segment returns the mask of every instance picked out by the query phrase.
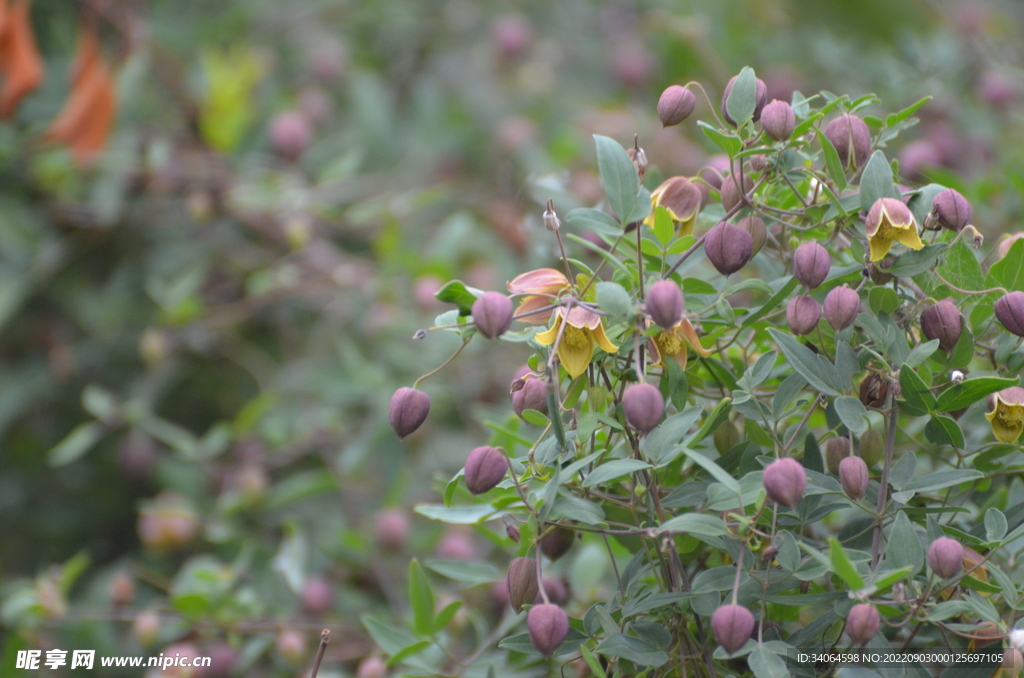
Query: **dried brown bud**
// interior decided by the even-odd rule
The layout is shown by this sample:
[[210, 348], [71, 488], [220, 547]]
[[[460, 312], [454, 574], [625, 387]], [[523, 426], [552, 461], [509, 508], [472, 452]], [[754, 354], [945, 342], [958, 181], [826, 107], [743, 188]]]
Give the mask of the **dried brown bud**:
[[796, 125], [795, 113], [790, 104], [784, 101], [775, 100], [765, 106], [761, 114], [761, 124], [764, 131], [770, 138], [776, 141], [787, 141], [791, 137]]
[[558, 524], [550, 525], [540, 540], [540, 547], [543, 554], [553, 561], [557, 560], [570, 550], [576, 539], [575, 531]]
[[859, 442], [859, 455], [869, 467], [876, 466], [882, 458], [884, 451], [884, 443], [881, 433], [874, 430], [870, 430], [861, 435]]
[[821, 306], [815, 299], [806, 295], [798, 295], [789, 302], [786, 312], [787, 320], [791, 332], [797, 336], [803, 336], [813, 331], [817, 326], [821, 316]]
[[516, 543], [520, 543], [521, 537], [521, 532], [519, 527], [513, 524], [511, 524], [506, 526], [506, 534], [512, 541]]
[[472, 450], [466, 459], [464, 476], [466, 484], [472, 494], [477, 495], [488, 491], [496, 486], [505, 477], [508, 467], [505, 457], [495, 448], [488, 446], [481, 446]]
[[867, 466], [862, 458], [854, 456], [850, 456], [841, 460], [839, 467], [839, 477], [840, 483], [848, 497], [856, 501], [864, 497], [868, 488], [869, 474]]
[[833, 437], [826, 444], [826, 451], [825, 455], [827, 468], [833, 474], [838, 475], [841, 461], [850, 456], [851, 447], [849, 439], [845, 437]]
[[682, 317], [684, 309], [684, 298], [681, 290], [676, 282], [669, 280], [662, 280], [651, 285], [647, 292], [646, 299], [646, 305], [647, 311], [653, 321], [662, 328], [670, 328], [677, 324]]
[[737, 221], [735, 225], [751, 234], [753, 243], [751, 257], [757, 254], [763, 247], [767, 238], [767, 232], [764, 220], [755, 215], [751, 215], [742, 218]]
[[545, 414], [548, 412], [547, 389], [544, 380], [529, 374], [514, 381], [512, 385], [511, 397], [513, 409], [517, 416], [522, 417], [524, 411], [528, 409], [535, 410]]
[[716, 609], [712, 616], [711, 625], [716, 638], [721, 646], [731, 655], [744, 646], [750, 638], [755, 626], [755, 621], [751, 612], [745, 607], [738, 605], [723, 605]]
[[862, 380], [859, 389], [860, 400], [866, 407], [878, 409], [885, 407], [889, 388], [888, 381], [882, 378], [879, 374], [872, 372]]
[[999, 299], [995, 304], [995, 314], [997, 318], [1007, 331], [1019, 337], [1024, 337], [1024, 292], [1018, 291], [1012, 291]]
[[553, 604], [542, 604], [530, 608], [527, 619], [527, 627], [532, 644], [544, 657], [551, 657], [556, 651], [568, 634], [569, 628], [569, 622], [567, 614], [558, 606]]
[[939, 347], [946, 352], [953, 351], [961, 334], [961, 319], [959, 310], [951, 301], [946, 300], [937, 303], [924, 310], [921, 315], [921, 330], [928, 340], [939, 340]]
[[[758, 77], [755, 83], [755, 97], [756, 103], [752, 118], [754, 122], [759, 121], [763, 110], [767, 102], [767, 85]], [[726, 104], [735, 82], [738, 76], [733, 76], [728, 82], [723, 93], [721, 104], [721, 112], [726, 122], [733, 126], [737, 125], [736, 121], [732, 120], [728, 114]]]
[[[723, 180], [720, 192], [722, 205], [726, 212], [730, 212], [743, 200], [743, 196], [748, 195], [753, 188], [753, 181], [748, 175], [744, 174], [737, 175], [731, 174]], [[738, 180], [737, 177], [743, 177]]]
[[867, 160], [871, 149], [871, 135], [870, 130], [865, 122], [857, 116], [847, 114], [832, 120], [826, 127], [824, 135], [831, 142], [838, 154], [843, 167], [853, 171], [863, 167]]
[[513, 559], [509, 566], [506, 581], [510, 604], [515, 612], [519, 613], [524, 605], [533, 603], [539, 592], [539, 587], [537, 575], [537, 562], [532, 558], [517, 557]]
[[425, 420], [429, 412], [430, 404], [430, 398], [421, 391], [408, 387], [402, 387], [395, 392], [390, 401], [389, 414], [390, 424], [400, 439], [403, 439], [417, 430]]
[[957, 540], [947, 537], [940, 537], [930, 544], [927, 557], [929, 565], [935, 574], [944, 579], [949, 579], [957, 575], [963, 570], [964, 562], [964, 548]]
[[834, 288], [827, 294], [823, 305], [825, 318], [837, 332], [842, 330], [854, 323], [861, 307], [861, 301], [857, 292], [844, 284], [843, 286]]
[[794, 253], [793, 266], [795, 277], [809, 289], [816, 289], [827, 277], [831, 267], [831, 260], [828, 251], [821, 245], [815, 242], [807, 242], [800, 245]]
[[792, 458], [786, 457], [769, 464], [763, 471], [763, 484], [771, 501], [784, 505], [792, 509], [796, 507], [805, 492], [807, 484], [806, 472], [801, 464]]
[[959, 231], [971, 221], [972, 213], [971, 205], [963, 195], [954, 189], [946, 189], [935, 196], [931, 210], [925, 220], [924, 224], [925, 228], [936, 230], [940, 228], [944, 228], [954, 231]]
[[644, 434], [648, 433], [659, 424], [664, 412], [664, 400], [658, 388], [650, 384], [643, 383], [632, 385], [625, 390], [622, 399], [622, 405], [626, 420], [633, 428]]
[[734, 225], [724, 222], [720, 222], [709, 230], [705, 237], [704, 245], [706, 256], [720, 273], [727, 276], [743, 268], [750, 260], [753, 250], [753, 239], [750, 233]]
[[481, 334], [489, 339], [494, 339], [503, 334], [511, 327], [513, 315], [513, 304], [507, 296], [496, 292], [486, 292], [473, 303], [471, 311], [475, 326]]
[[880, 616], [878, 610], [871, 604], [858, 604], [851, 609], [848, 615], [846, 625], [846, 631], [852, 641], [856, 644], [862, 646], [871, 640], [879, 630], [880, 624]]
[[671, 85], [662, 92], [657, 105], [658, 116], [664, 127], [677, 125], [685, 120], [693, 111], [697, 103], [695, 95], [687, 88], [677, 85]]

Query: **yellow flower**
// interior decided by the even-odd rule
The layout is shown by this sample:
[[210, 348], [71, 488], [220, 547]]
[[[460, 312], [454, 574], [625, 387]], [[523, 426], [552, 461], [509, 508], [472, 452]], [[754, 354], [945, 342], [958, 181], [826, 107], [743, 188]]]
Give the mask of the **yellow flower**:
[[1024, 430], [1024, 388], [1013, 386], [988, 396], [991, 410], [985, 415], [991, 425], [994, 435], [999, 442], [1012, 444], [1017, 442]]
[[925, 247], [919, 236], [916, 222], [910, 210], [901, 200], [892, 198], [880, 198], [871, 206], [866, 219], [866, 234], [869, 240], [871, 262], [876, 262], [884, 258], [889, 251], [893, 242], [900, 242], [915, 250], [919, 250]]
[[[537, 294], [557, 296], [567, 290], [570, 284], [565, 275], [556, 269], [538, 269], [521, 274], [506, 285], [510, 293], [517, 294]], [[527, 323], [542, 324], [548, 321], [554, 308], [543, 311], [538, 310], [557, 303], [557, 299], [546, 296], [527, 296], [520, 304], [515, 312], [518, 320]], [[529, 311], [538, 311], [533, 314]]]
[[692, 235], [697, 216], [703, 207], [704, 199], [703, 194], [698, 186], [685, 177], [677, 176], [668, 179], [651, 193], [652, 212], [643, 222], [646, 226], [653, 227], [655, 222], [655, 212], [657, 207], [661, 206], [666, 208], [676, 226], [677, 234], [681, 236]]
[[592, 359], [595, 343], [607, 353], [615, 353], [618, 349], [606, 336], [600, 316], [582, 307], [572, 307], [567, 314], [564, 308], [557, 308], [554, 325], [546, 331], [536, 335], [535, 339], [543, 345], [551, 345], [556, 341], [561, 324], [566, 325], [557, 349], [557, 356], [571, 377], [576, 378], [585, 371]]
[[666, 355], [675, 358], [681, 367], [685, 370], [688, 357], [687, 344], [703, 357], [707, 357], [713, 353], [715, 349], [706, 349], [701, 345], [696, 331], [690, 321], [685, 316], [675, 325], [662, 331], [651, 339], [648, 343], [648, 349], [651, 355], [651, 363], [660, 365]]

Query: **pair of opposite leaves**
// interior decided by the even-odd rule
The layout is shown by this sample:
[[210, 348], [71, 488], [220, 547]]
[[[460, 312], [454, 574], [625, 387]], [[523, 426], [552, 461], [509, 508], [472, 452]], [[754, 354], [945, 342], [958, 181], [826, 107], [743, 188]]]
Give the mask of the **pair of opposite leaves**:
[[[114, 85], [110, 71], [100, 58], [98, 35], [92, 27], [84, 25], [79, 29], [78, 45], [72, 70], [72, 86], [67, 102], [45, 134], [45, 140], [66, 144], [79, 164], [89, 162], [104, 146], [115, 116], [116, 108]], [[8, 118], [12, 117], [21, 99], [39, 86], [44, 74], [44, 66], [36, 46], [31, 24], [29, 0], [15, 0], [10, 4], [5, 0], [0, 0], [0, 72], [5, 76], [0, 91], [0, 117]]]

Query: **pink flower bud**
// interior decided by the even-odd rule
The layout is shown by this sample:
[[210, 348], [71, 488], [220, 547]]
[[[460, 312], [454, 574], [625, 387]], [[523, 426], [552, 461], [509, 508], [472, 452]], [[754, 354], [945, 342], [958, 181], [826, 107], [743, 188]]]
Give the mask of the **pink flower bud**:
[[644, 383], [632, 385], [625, 390], [622, 400], [622, 405], [626, 420], [632, 427], [644, 434], [649, 432], [658, 425], [664, 412], [664, 400], [658, 388], [650, 384]]
[[880, 626], [880, 616], [878, 610], [871, 604], [858, 604], [851, 609], [847, 618], [846, 631], [850, 638], [855, 644], [863, 646], [875, 636]]
[[763, 484], [771, 501], [784, 505], [792, 509], [796, 507], [805, 492], [807, 484], [807, 479], [805, 471], [802, 465], [792, 458], [786, 457], [769, 464], [763, 471]]
[[723, 605], [716, 609], [712, 616], [711, 625], [716, 638], [721, 646], [730, 654], [742, 648], [750, 638], [755, 626], [755, 621], [751, 612], [745, 607], [738, 605]]
[[364, 658], [357, 667], [356, 678], [386, 678], [387, 674], [387, 666], [383, 659], [375, 656]]
[[1019, 337], [1024, 337], [1024, 292], [1018, 291], [1012, 291], [999, 299], [995, 304], [995, 314], [997, 318], [1007, 331]]
[[1004, 650], [1001, 665], [1003, 673], [1003, 678], [1016, 678], [1020, 675], [1021, 671], [1024, 666], [1024, 657], [1016, 647], [1011, 647]]
[[684, 121], [693, 111], [696, 105], [696, 96], [688, 89], [678, 85], [671, 85], [663, 91], [658, 102], [657, 109], [659, 117], [664, 127], [674, 126]]
[[[737, 175], [731, 174], [723, 180], [720, 192], [722, 206], [728, 212], [732, 211], [742, 200], [744, 195], [748, 195], [753, 187], [753, 182], [749, 176], [745, 174]], [[737, 177], [743, 177], [738, 180]]]
[[310, 578], [305, 584], [301, 592], [301, 601], [303, 610], [308, 613], [315, 615], [322, 614], [329, 611], [333, 605], [333, 591], [329, 582], [325, 578], [318, 576]]
[[273, 150], [284, 158], [294, 160], [303, 154], [310, 144], [312, 137], [311, 125], [305, 115], [301, 111], [291, 110], [275, 115], [270, 124], [270, 139]]
[[816, 289], [827, 277], [831, 267], [831, 260], [828, 251], [821, 245], [815, 242], [807, 242], [800, 245], [794, 253], [793, 266], [795, 277], [809, 289]]
[[761, 124], [764, 131], [770, 138], [776, 141], [785, 141], [789, 140], [796, 126], [795, 112], [788, 102], [775, 100], [765, 106], [761, 114]]
[[[563, 580], [550, 578], [544, 578], [542, 585], [544, 591], [551, 602], [555, 604], [562, 605], [568, 602], [570, 597], [568, 588]], [[540, 604], [543, 600], [539, 593], [534, 601], [534, 604]]]
[[467, 486], [473, 495], [477, 495], [489, 491], [502, 481], [508, 470], [507, 460], [497, 449], [487, 446], [474, 448], [466, 458], [464, 478]]
[[750, 233], [753, 243], [751, 257], [757, 254], [763, 247], [767, 238], [767, 232], [765, 222], [759, 216], [751, 215], [742, 218], [735, 222], [736, 226]]
[[568, 616], [561, 608], [553, 604], [543, 604], [532, 607], [528, 613], [527, 624], [530, 639], [536, 649], [546, 657], [551, 657], [556, 651], [568, 634], [569, 628]]
[[524, 605], [533, 603], [539, 592], [536, 561], [532, 558], [517, 557], [513, 559], [509, 566], [506, 579], [509, 602], [514, 611], [519, 613]]
[[843, 286], [834, 288], [826, 295], [823, 306], [825, 318], [834, 329], [838, 332], [853, 324], [861, 309], [861, 301], [857, 292], [844, 284]]
[[389, 420], [392, 427], [400, 439], [403, 439], [417, 430], [425, 420], [429, 412], [430, 400], [428, 396], [421, 391], [408, 387], [401, 387], [394, 393], [390, 402], [389, 413]]
[[682, 292], [677, 284], [670, 280], [662, 280], [651, 285], [647, 292], [646, 299], [647, 310], [653, 321], [659, 326], [667, 329], [678, 323], [682, 317], [684, 309], [684, 300]]
[[489, 339], [494, 339], [503, 334], [511, 327], [513, 315], [513, 306], [511, 300], [505, 295], [495, 292], [486, 292], [473, 303], [471, 312], [475, 325], [480, 333]]
[[839, 467], [839, 477], [840, 483], [848, 497], [856, 501], [864, 497], [869, 484], [869, 475], [867, 465], [860, 457], [849, 456], [841, 460]]
[[513, 409], [517, 416], [522, 417], [524, 411], [530, 409], [546, 414], [548, 410], [547, 388], [543, 380], [535, 376], [527, 375], [513, 381], [511, 389], [511, 397]]
[[576, 539], [576, 535], [575, 531], [560, 525], [549, 525], [544, 535], [540, 540], [540, 547], [543, 554], [553, 561], [557, 560], [570, 550]]
[[802, 336], [811, 332], [816, 328], [821, 316], [821, 307], [815, 299], [806, 295], [800, 295], [793, 298], [787, 306], [786, 314], [789, 327], [792, 333], [797, 336]]
[[948, 353], [955, 347], [961, 334], [961, 319], [959, 309], [950, 301], [941, 301], [924, 310], [921, 315], [921, 328], [923, 333], [928, 340], [939, 340], [939, 347]]
[[392, 508], [379, 511], [375, 517], [374, 533], [376, 542], [382, 549], [390, 551], [400, 551], [404, 546], [408, 538], [410, 526], [407, 514], [400, 509]]
[[826, 444], [825, 458], [827, 467], [830, 473], [838, 475], [841, 462], [846, 458], [850, 456], [850, 442], [848, 438], [844, 437], [832, 437]]
[[915, 181], [922, 181], [927, 179], [925, 174], [928, 169], [940, 166], [942, 158], [939, 148], [929, 139], [919, 139], [906, 144], [898, 153], [900, 174], [910, 180]]
[[750, 233], [739, 227], [725, 222], [720, 222], [709, 230], [706, 235], [704, 244], [706, 256], [720, 273], [727, 276], [743, 268], [750, 260], [753, 250], [753, 239]]
[[957, 540], [947, 537], [941, 537], [932, 542], [928, 551], [928, 563], [935, 574], [944, 579], [949, 579], [956, 576], [963, 570], [964, 552], [963, 546]]
[[[699, 176], [710, 186], [716, 190], [721, 190], [724, 179], [720, 171], [714, 167], [704, 167], [699, 173]], [[726, 163], [728, 163], [728, 159], [726, 157]]]
[[871, 148], [871, 135], [870, 130], [865, 122], [857, 116], [847, 114], [832, 120], [826, 127], [824, 135], [831, 142], [838, 154], [841, 163], [844, 168], [855, 170], [864, 166], [868, 158]]
[[[767, 103], [767, 85], [758, 77], [755, 83], [755, 99], [756, 103], [752, 118], [754, 122], [759, 121], [763, 110]], [[726, 104], [735, 82], [738, 76], [733, 76], [729, 81], [725, 87], [721, 101], [721, 113], [726, 122], [733, 126], [737, 125], [736, 121], [732, 120], [728, 114]]]

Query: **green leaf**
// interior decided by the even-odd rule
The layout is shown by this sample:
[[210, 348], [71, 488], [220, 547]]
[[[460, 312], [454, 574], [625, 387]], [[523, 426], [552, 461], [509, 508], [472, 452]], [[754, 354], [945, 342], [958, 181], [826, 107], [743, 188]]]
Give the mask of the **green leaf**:
[[[937, 269], [945, 280], [962, 289], [977, 291], [985, 289], [984, 278], [980, 264], [974, 253], [964, 241], [960, 240], [948, 249], [944, 262]], [[956, 293], [940, 283], [938, 288], [932, 296], [939, 298]]]
[[886, 127], [891, 127], [905, 120], [925, 104], [933, 98], [931, 96], [927, 96], [900, 111], [895, 113], [890, 114], [886, 117], [885, 122]]
[[817, 135], [822, 147], [827, 171], [835, 183], [837, 188], [841, 193], [847, 186], [847, 182], [845, 172], [838, 154], [833, 145], [820, 129], [815, 129]]
[[629, 294], [620, 284], [613, 282], [598, 282], [596, 286], [596, 299], [600, 308], [616, 319], [636, 316], [636, 309]]
[[933, 339], [917, 346], [911, 351], [904, 364], [914, 368], [922, 364], [935, 353], [939, 345], [938, 339]]
[[81, 423], [77, 426], [55, 446], [47, 453], [47, 461], [51, 467], [60, 467], [71, 463], [82, 457], [102, 438], [106, 431], [106, 427], [100, 422], [95, 421]]
[[331, 473], [322, 469], [317, 469], [293, 474], [274, 485], [267, 495], [265, 504], [267, 509], [278, 509], [291, 503], [318, 494], [337, 489], [337, 481]]
[[913, 568], [912, 572], [916, 574], [924, 565], [925, 553], [915, 530], [905, 512], [899, 511], [897, 515], [889, 534], [885, 554], [885, 561], [894, 569], [909, 567]]
[[671, 242], [675, 234], [675, 228], [669, 212], [664, 206], [659, 205], [655, 210], [655, 215], [653, 233], [664, 248]]
[[418, 644], [420, 641], [401, 629], [393, 627], [369, 615], [364, 615], [360, 620], [377, 646], [390, 656], [396, 655], [408, 647]]
[[543, 427], [548, 425], [550, 421], [548, 417], [539, 411], [530, 409], [525, 409], [522, 413], [522, 418], [528, 423], [535, 426]]
[[622, 234], [623, 230], [621, 225], [603, 211], [591, 208], [577, 208], [570, 211], [564, 219], [565, 223], [583, 230], [590, 230], [600, 234], [616, 237]]
[[913, 277], [933, 269], [937, 260], [948, 248], [948, 243], [939, 243], [928, 244], [922, 250], [907, 250], [896, 258], [895, 262], [889, 271], [894, 277]]
[[946, 190], [946, 186], [934, 183], [920, 187], [910, 199], [908, 206], [913, 214], [918, 224], [923, 224], [933, 206], [934, 198], [941, 192]]
[[900, 199], [901, 195], [895, 185], [891, 166], [882, 151], [876, 150], [868, 161], [861, 176], [860, 189], [860, 205], [862, 210], [869, 210], [878, 199], [885, 197]]
[[768, 650], [763, 644], [759, 644], [747, 658], [748, 666], [757, 678], [790, 678], [790, 673], [786, 665], [785, 661], [776, 654]]
[[734, 157], [742, 148], [742, 141], [734, 134], [725, 134], [713, 126], [702, 121], [698, 121], [698, 125], [707, 137], [720, 148], [730, 157]]
[[831, 570], [843, 580], [851, 589], [856, 590], [864, 588], [865, 583], [846, 553], [842, 546], [836, 538], [829, 538], [829, 561], [831, 566]]
[[930, 442], [941, 445], [951, 445], [962, 450], [965, 446], [965, 439], [962, 430], [957, 422], [953, 419], [949, 417], [941, 415], [933, 415], [925, 427], [925, 433], [926, 437]]
[[600, 662], [586, 646], [582, 645], [580, 647], [581, 655], [587, 664], [595, 678], [607, 678], [603, 668], [600, 663]]
[[643, 639], [621, 633], [617, 633], [606, 638], [595, 648], [595, 652], [608, 656], [623, 658], [641, 666], [660, 667], [668, 661], [668, 657], [666, 653], [654, 645]]
[[650, 205], [642, 206], [639, 203], [640, 182], [636, 169], [624, 148], [617, 142], [609, 137], [594, 134], [595, 139], [600, 177], [609, 205], [623, 225], [638, 219], [633, 215], [640, 213], [644, 207], [649, 212]]
[[716, 480], [730, 490], [738, 495], [743, 493], [736, 479], [722, 468], [714, 461], [700, 453], [690, 449], [685, 446], [681, 448], [683, 454], [710, 473]]
[[650, 464], [644, 461], [635, 459], [621, 459], [607, 462], [597, 468], [587, 476], [583, 483], [584, 487], [594, 487], [641, 470], [651, 468]]
[[976, 470], [970, 469], [956, 469], [939, 471], [919, 478], [915, 478], [899, 489], [909, 492], [929, 492], [954, 486], [984, 478], [984, 474]]
[[959, 410], [983, 399], [990, 394], [995, 392], [1018, 384], [1020, 378], [976, 377], [949, 386], [939, 394], [936, 410], [940, 412], [949, 412]]
[[461, 280], [454, 280], [447, 283], [438, 290], [435, 294], [435, 298], [440, 301], [446, 303], [452, 303], [458, 305], [459, 316], [466, 316], [471, 315], [471, 308], [476, 299], [484, 292], [475, 288], [468, 287]]
[[604, 521], [605, 517], [604, 511], [599, 505], [584, 498], [569, 495], [558, 497], [551, 511], [550, 519], [567, 519], [577, 521], [589, 525], [598, 525]]
[[1018, 239], [1012, 245], [1006, 255], [991, 266], [988, 273], [989, 286], [999, 286], [1011, 291], [1024, 291], [1024, 239]]
[[867, 419], [868, 414], [866, 409], [859, 399], [849, 396], [841, 396], [835, 400], [834, 404], [835, 410], [840, 419], [847, 428], [858, 435], [867, 431], [869, 427], [869, 423]]
[[698, 535], [708, 537], [718, 537], [728, 533], [728, 528], [722, 519], [717, 516], [707, 514], [685, 513], [668, 520], [658, 528], [658, 533], [673, 532]]
[[488, 518], [496, 518], [505, 513], [498, 511], [488, 504], [482, 504], [467, 506], [454, 506], [450, 507], [442, 505], [419, 504], [415, 508], [416, 512], [428, 518], [451, 524], [476, 524]]
[[410, 563], [408, 573], [408, 581], [410, 602], [413, 613], [413, 627], [420, 635], [430, 635], [434, 628], [434, 594], [431, 586], [422, 567], [417, 559], [413, 558]]
[[1004, 514], [996, 508], [990, 508], [985, 512], [984, 523], [986, 531], [986, 542], [997, 542], [1003, 539], [1007, 532], [1007, 520]]
[[794, 369], [802, 375], [812, 387], [829, 396], [840, 396], [838, 371], [826, 359], [825, 363], [832, 368], [830, 373], [823, 366], [816, 355], [790, 335], [773, 328], [768, 328], [769, 332]]
[[425, 567], [439, 575], [465, 584], [469, 586], [492, 583], [496, 581], [500, 581], [503, 577], [502, 573], [494, 566], [488, 563], [448, 560], [431, 560], [425, 562]]
[[761, 307], [744, 318], [741, 329], [745, 329], [771, 312], [797, 287], [799, 281], [794, 276], [790, 276], [778, 291]]
[[461, 608], [464, 603], [460, 600], [456, 600], [449, 604], [438, 613], [434, 619], [433, 629], [435, 634], [442, 631], [448, 624], [454, 616]]
[[927, 385], [912, 367], [905, 363], [901, 368], [899, 377], [901, 389], [901, 395], [907, 404], [915, 410], [909, 413], [913, 416], [920, 416], [934, 410], [937, 405], [937, 399]]
[[740, 127], [753, 116], [757, 104], [756, 87], [756, 77], [753, 69], [749, 67], [744, 67], [733, 82], [732, 87], [726, 101], [725, 109], [735, 126]]
[[880, 592], [885, 590], [896, 582], [908, 576], [912, 576], [914, 572], [913, 566], [907, 566], [884, 572], [871, 584]]
[[703, 411], [700, 406], [693, 406], [669, 417], [651, 431], [641, 444], [641, 449], [645, 456], [659, 466], [675, 457], [673, 454], [676, 447], [692, 426], [700, 417]]
[[899, 305], [899, 300], [894, 290], [888, 287], [878, 286], [871, 288], [868, 297], [869, 306], [874, 313], [883, 312], [891, 315]]

